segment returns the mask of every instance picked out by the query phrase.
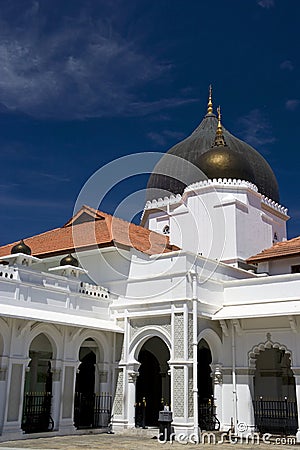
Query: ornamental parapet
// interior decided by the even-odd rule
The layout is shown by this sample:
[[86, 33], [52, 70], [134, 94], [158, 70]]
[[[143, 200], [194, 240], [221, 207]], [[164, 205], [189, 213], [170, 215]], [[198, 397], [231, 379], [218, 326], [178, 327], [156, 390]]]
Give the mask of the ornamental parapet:
[[97, 298], [108, 299], [110, 298], [108, 289], [104, 288], [104, 287], [87, 283], [81, 281], [79, 289], [79, 293]]
[[223, 186], [232, 186], [246, 188], [253, 190], [254, 192], [258, 192], [258, 189], [256, 185], [250, 182], [243, 180], [239, 179], [223, 178], [217, 178], [219, 179], [213, 178], [215, 179], [209, 179], [197, 182], [190, 185], [185, 188], [184, 193], [193, 192], [193, 191], [207, 187], [216, 187], [216, 188], [222, 185]]
[[288, 211], [288, 208], [285, 207], [272, 200], [267, 197], [263, 195], [261, 200], [263, 204], [279, 212], [284, 215], [287, 215]]

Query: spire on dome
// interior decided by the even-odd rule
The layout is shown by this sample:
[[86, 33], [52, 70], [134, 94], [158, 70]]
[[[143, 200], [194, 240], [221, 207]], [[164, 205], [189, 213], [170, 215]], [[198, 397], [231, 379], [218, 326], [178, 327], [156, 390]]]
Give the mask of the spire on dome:
[[210, 85], [209, 88], [209, 93], [207, 109], [207, 115], [209, 115], [213, 114], [213, 110], [212, 95], [212, 85]]
[[217, 109], [218, 117], [218, 122], [215, 139], [213, 144], [213, 148], [215, 146], [225, 146], [226, 144], [223, 133], [221, 121], [221, 110], [220, 105]]

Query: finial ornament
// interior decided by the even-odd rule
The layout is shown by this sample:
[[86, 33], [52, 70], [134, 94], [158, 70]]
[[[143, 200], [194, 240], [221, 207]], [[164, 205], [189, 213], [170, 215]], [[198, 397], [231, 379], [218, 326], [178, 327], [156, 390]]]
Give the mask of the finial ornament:
[[223, 134], [223, 131], [221, 121], [221, 109], [219, 105], [217, 109], [218, 117], [218, 122], [215, 139], [213, 146], [225, 146], [226, 144]]
[[209, 95], [207, 109], [207, 114], [213, 114], [213, 110], [212, 95], [212, 85], [210, 85], [209, 88]]

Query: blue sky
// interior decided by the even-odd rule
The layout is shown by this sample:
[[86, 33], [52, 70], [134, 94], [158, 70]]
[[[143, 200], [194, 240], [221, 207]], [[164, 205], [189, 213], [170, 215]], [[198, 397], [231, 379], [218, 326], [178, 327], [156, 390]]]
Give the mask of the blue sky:
[[[292, 218], [289, 223], [289, 238], [300, 234], [300, 211], [298, 177], [300, 162], [298, 135], [300, 112], [300, 66], [298, 26], [300, 17], [300, 0], [63, 0], [0, 0], [0, 139], [2, 175], [0, 181], [1, 230], [0, 243], [3, 244], [60, 226], [71, 217], [77, 196], [85, 181], [100, 167], [116, 158], [132, 153], [154, 151], [163, 152], [192, 132], [205, 115], [208, 85], [213, 83], [215, 107], [221, 103], [224, 127], [254, 146], [270, 163], [278, 179], [282, 204], [288, 207]], [[113, 189], [101, 206], [108, 212], [113, 212], [118, 202], [135, 190], [145, 188], [147, 176], [138, 176]]]

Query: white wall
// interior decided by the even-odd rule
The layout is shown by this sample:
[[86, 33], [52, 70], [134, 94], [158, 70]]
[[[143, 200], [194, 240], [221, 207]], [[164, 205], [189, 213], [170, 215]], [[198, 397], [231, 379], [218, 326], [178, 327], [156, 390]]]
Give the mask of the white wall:
[[[172, 198], [153, 203], [153, 214], [151, 210], [151, 204], [146, 204], [145, 222], [150, 229], [160, 232], [169, 219], [170, 231], [170, 242], [185, 250], [201, 254], [206, 257], [232, 263], [243, 260], [263, 250], [272, 246], [275, 232], [279, 241], [286, 239], [286, 221], [288, 217], [285, 209], [266, 200], [256, 191], [256, 187], [246, 182], [230, 182], [226, 180], [220, 180], [209, 184], [197, 183], [186, 189], [181, 200]], [[156, 210], [159, 203], [160, 211]]]

